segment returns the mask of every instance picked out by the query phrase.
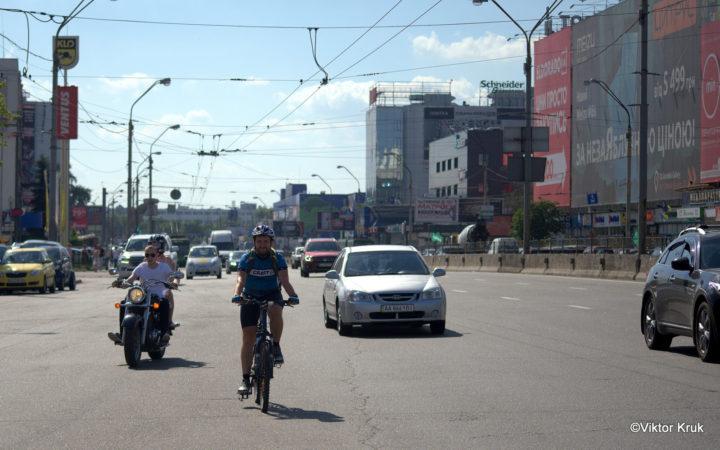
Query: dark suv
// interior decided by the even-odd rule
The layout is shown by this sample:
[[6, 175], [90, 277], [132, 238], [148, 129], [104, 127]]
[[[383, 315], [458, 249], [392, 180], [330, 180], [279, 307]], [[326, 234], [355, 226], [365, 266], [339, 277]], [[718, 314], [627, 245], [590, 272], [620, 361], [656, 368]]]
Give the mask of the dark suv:
[[673, 337], [678, 335], [692, 337], [699, 356], [704, 361], [717, 360], [720, 355], [720, 344], [717, 319], [720, 315], [720, 232], [703, 227], [695, 227], [684, 230], [663, 252], [656, 263], [649, 272], [644, 289], [641, 310], [641, 328], [647, 345], [650, 349], [663, 350], [669, 348]]

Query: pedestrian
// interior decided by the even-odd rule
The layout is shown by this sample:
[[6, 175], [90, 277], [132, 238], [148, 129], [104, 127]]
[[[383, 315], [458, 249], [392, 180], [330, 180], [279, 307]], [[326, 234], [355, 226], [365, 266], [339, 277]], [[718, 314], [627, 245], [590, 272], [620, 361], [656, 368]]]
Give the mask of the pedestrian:
[[92, 254], [92, 260], [93, 272], [97, 272], [101, 266], [101, 249], [99, 244], [96, 244], [93, 249]]

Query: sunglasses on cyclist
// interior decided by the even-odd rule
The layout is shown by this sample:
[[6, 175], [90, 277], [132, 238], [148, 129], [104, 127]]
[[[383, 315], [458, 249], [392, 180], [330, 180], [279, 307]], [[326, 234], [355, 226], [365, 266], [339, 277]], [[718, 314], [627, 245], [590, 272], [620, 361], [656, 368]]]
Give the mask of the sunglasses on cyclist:
[[155, 257], [158, 255], [155, 253], [145, 253], [145, 257]]

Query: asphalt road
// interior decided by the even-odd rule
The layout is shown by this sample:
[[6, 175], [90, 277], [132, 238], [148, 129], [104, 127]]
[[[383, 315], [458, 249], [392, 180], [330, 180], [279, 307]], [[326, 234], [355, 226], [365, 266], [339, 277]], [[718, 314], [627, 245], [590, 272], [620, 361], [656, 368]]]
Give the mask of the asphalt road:
[[[105, 335], [117, 326], [115, 303], [123, 291], [107, 288], [111, 276], [84, 272], [76, 293], [0, 295], [0, 447], [5, 448], [457, 448], [717, 448], [720, 442], [719, 365], [702, 363], [696, 356], [690, 339], [678, 337], [668, 353], [647, 350], [640, 332], [640, 283], [573, 278], [486, 273], [450, 273], [440, 280], [448, 294], [447, 332], [443, 337], [430, 336], [429, 329], [356, 330], [352, 337], [343, 338], [323, 327], [321, 317], [321, 275], [302, 280], [295, 269], [290, 277], [301, 297], [301, 306], [287, 310], [283, 348], [286, 360], [271, 386], [270, 414], [263, 415], [251, 400], [238, 401], [240, 331], [237, 307], [229, 303], [234, 281], [231, 277], [187, 279], [176, 296], [176, 320], [182, 322], [163, 360], [154, 363], [145, 356], [137, 370], [127, 369], [121, 351]], [[648, 431], [631, 432], [635, 423]]]

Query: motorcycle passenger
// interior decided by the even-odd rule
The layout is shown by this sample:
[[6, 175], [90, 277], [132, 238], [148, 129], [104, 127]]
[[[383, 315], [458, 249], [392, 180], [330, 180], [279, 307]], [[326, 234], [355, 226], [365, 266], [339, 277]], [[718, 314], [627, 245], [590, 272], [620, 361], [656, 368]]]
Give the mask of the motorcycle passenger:
[[[281, 364], [285, 361], [280, 348], [280, 341], [283, 329], [282, 308], [283, 304], [281, 291], [280, 287], [284, 288], [292, 301], [297, 302], [297, 295], [289, 280], [287, 264], [282, 254], [276, 253], [272, 248], [274, 237], [274, 231], [265, 224], [253, 228], [252, 235], [254, 247], [242, 257], [238, 263], [238, 276], [234, 294], [236, 299], [245, 294], [257, 298], [272, 298], [277, 302], [267, 309], [270, 322], [270, 329], [273, 340], [273, 356], [276, 364]], [[239, 394], [243, 395], [250, 394], [251, 390], [250, 375], [253, 347], [255, 340], [260, 310], [259, 306], [254, 304], [241, 304], [240, 316], [243, 338], [241, 353], [241, 360], [243, 381], [238, 390]]]
[[[125, 280], [125, 283], [131, 283], [136, 280], [147, 281], [157, 281], [168, 282], [174, 272], [170, 266], [163, 262], [158, 262], [157, 257], [158, 253], [153, 245], [147, 245], [145, 248], [145, 261], [138, 265], [133, 271], [130, 277]], [[160, 321], [159, 328], [163, 334], [161, 341], [164, 345], [170, 340], [170, 311], [168, 298], [171, 290], [160, 283], [150, 283], [147, 287], [147, 292], [165, 300], [160, 302]], [[109, 332], [108, 336], [114, 343], [121, 343], [122, 339], [119, 333]], [[120, 323], [124, 315], [124, 308], [120, 307]], [[119, 286], [124, 282], [117, 280], [113, 282], [113, 286]], [[170, 283], [173, 287], [177, 287], [177, 280], [174, 280]]]

